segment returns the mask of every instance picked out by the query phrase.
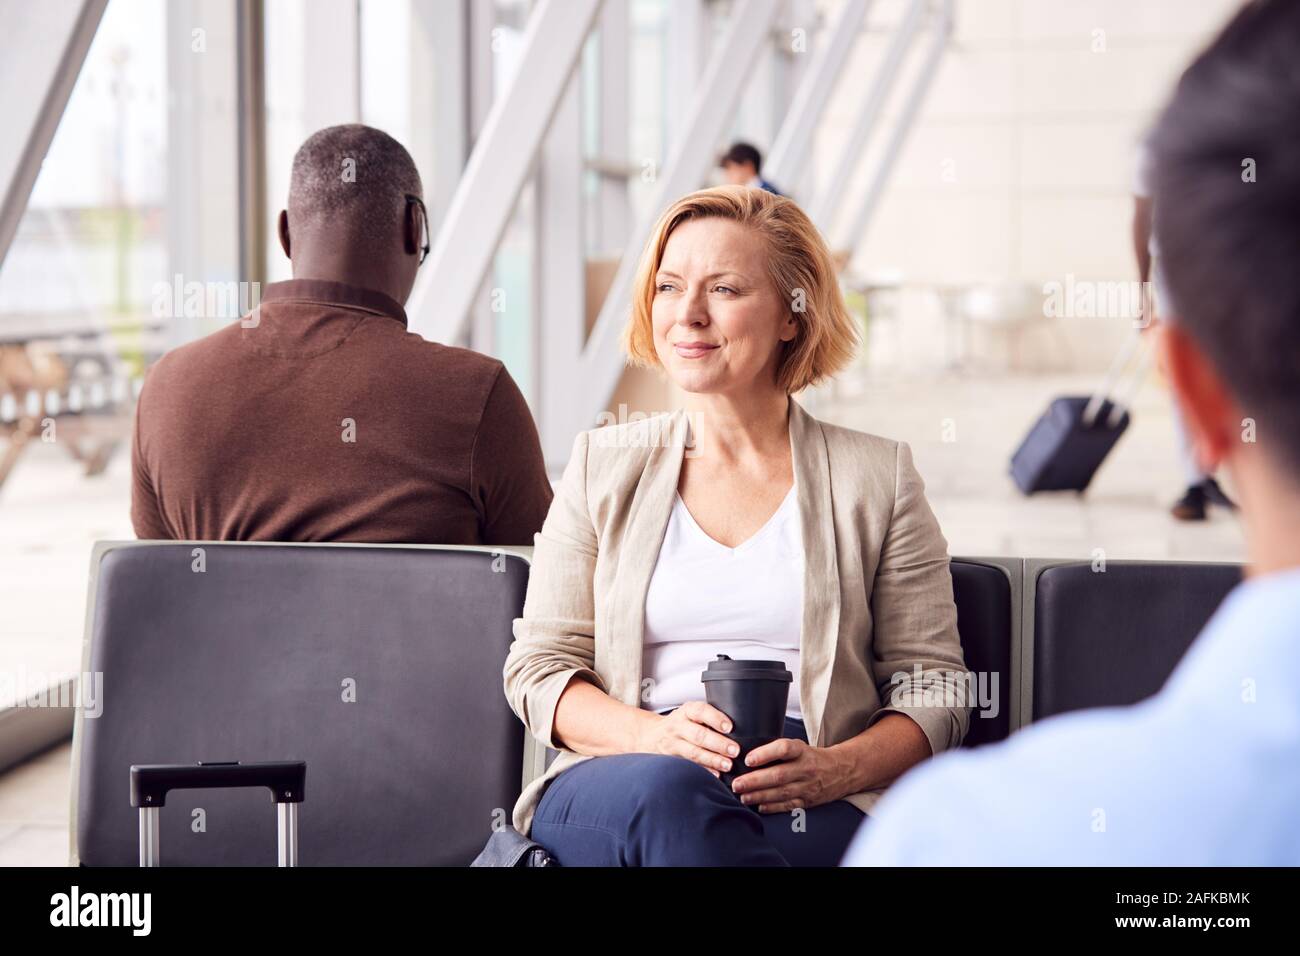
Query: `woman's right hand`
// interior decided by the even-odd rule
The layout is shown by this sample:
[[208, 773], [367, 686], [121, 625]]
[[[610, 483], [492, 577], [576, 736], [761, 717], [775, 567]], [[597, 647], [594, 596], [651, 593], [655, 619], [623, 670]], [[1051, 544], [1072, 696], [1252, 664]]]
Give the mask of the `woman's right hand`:
[[738, 745], [723, 735], [732, 728], [731, 720], [720, 711], [703, 701], [688, 701], [665, 715], [651, 714], [655, 719], [647, 722], [638, 742], [638, 752], [653, 753], [684, 757], [706, 768], [716, 776], [731, 769], [731, 758], [739, 753]]

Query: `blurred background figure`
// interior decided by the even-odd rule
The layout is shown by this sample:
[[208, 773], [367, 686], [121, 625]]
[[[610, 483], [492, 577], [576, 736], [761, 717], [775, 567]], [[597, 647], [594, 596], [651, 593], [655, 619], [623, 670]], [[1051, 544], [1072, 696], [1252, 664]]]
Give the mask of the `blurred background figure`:
[[721, 158], [719, 164], [727, 183], [735, 185], [745, 185], [766, 190], [777, 195], [782, 195], [781, 190], [761, 176], [762, 155], [756, 147], [746, 142], [735, 142]]

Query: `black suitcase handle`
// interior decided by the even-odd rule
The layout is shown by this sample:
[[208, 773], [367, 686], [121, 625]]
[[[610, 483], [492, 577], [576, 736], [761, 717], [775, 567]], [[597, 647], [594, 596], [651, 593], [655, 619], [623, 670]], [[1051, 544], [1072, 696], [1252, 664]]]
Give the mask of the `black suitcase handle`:
[[304, 801], [306, 764], [302, 761], [287, 761], [244, 764], [232, 761], [189, 764], [135, 765], [130, 766], [130, 805], [139, 810], [140, 865], [150, 867], [160, 866], [160, 813], [170, 790], [187, 789], [265, 787], [270, 789], [277, 808], [278, 834], [278, 864], [283, 867], [296, 867], [298, 863], [298, 804]]
[[203, 762], [192, 764], [132, 765], [130, 769], [130, 798], [132, 808], [163, 806], [169, 790], [186, 789], [264, 787], [270, 788], [275, 803], [301, 803], [305, 798], [305, 782], [306, 764], [302, 761], [281, 761], [244, 764], [236, 761], [224, 762]]

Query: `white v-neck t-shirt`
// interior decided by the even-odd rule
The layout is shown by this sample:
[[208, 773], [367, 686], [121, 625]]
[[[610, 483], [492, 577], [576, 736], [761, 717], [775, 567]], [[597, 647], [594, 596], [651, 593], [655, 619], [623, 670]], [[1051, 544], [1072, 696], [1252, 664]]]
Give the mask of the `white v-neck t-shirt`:
[[719, 653], [735, 659], [781, 660], [793, 675], [786, 715], [802, 719], [799, 695], [799, 663], [803, 608], [804, 556], [796, 488], [792, 487], [779, 507], [762, 528], [736, 548], [727, 547], [705, 533], [677, 494], [646, 597], [642, 667], [643, 707], [659, 711], [706, 698], [701, 673]]

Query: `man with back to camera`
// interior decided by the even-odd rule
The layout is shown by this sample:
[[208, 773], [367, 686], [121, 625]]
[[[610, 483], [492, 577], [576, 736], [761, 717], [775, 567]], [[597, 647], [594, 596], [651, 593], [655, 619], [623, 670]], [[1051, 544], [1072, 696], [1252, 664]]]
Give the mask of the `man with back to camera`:
[[465, 544], [532, 544], [552, 498], [534, 420], [518, 387], [500, 361], [477, 352], [430, 342], [408, 331], [404, 307], [429, 244], [420, 177], [408, 152], [386, 133], [359, 124], [322, 129], [304, 141], [294, 158], [287, 210], [279, 213], [279, 243], [293, 263], [293, 280], [268, 285], [258, 306], [242, 320], [168, 353], [150, 369], [137, 407], [133, 453], [132, 521], [139, 538]]
[[1156, 227], [1175, 321], [1162, 324], [1161, 346], [1202, 467], [1226, 466], [1235, 478], [1249, 553], [1248, 578], [1229, 595], [1157, 695], [1131, 707], [1074, 712], [1037, 723], [1000, 744], [936, 759], [901, 780], [881, 801], [878, 816], [862, 825], [844, 861], [849, 864], [1168, 865], [1300, 865], [1300, 695], [1294, 676], [1300, 669], [1300, 271], [1300, 42], [1300, 5], [1290, 0], [1248, 3], [1184, 75], [1154, 134]]

